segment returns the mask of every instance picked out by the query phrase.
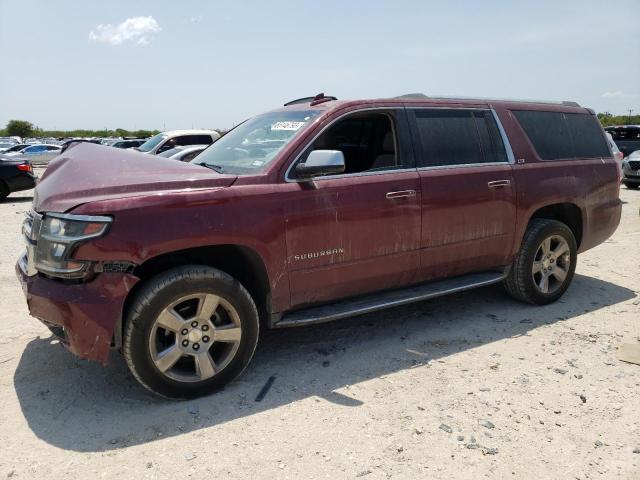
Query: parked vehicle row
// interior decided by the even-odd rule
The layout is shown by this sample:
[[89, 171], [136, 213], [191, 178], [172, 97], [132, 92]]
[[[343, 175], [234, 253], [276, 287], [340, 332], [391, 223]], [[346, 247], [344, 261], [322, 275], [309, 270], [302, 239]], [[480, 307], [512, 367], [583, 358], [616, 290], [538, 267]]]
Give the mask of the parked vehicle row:
[[[390, 99], [342, 101], [321, 94], [251, 118], [223, 136], [189, 163], [83, 143], [72, 145], [43, 175], [24, 225], [26, 251], [15, 265], [31, 314], [48, 326], [75, 355], [106, 363], [112, 345], [121, 350], [132, 375], [146, 388], [164, 397], [195, 397], [221, 388], [247, 368], [256, 347], [260, 328], [291, 327], [329, 321], [500, 282], [512, 297], [537, 306], [554, 302], [564, 294], [573, 279], [578, 254], [606, 241], [620, 221], [620, 167], [593, 112], [572, 102], [555, 103], [402, 97]], [[153, 153], [184, 145], [180, 136], [205, 136], [214, 143], [213, 133], [164, 133], [150, 139], [139, 150]]]

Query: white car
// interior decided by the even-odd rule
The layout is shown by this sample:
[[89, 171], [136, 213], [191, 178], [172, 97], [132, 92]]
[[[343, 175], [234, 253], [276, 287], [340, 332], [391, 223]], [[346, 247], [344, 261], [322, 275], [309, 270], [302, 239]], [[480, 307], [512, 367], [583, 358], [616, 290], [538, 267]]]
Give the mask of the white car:
[[178, 146], [201, 145], [209, 145], [216, 141], [220, 137], [219, 133], [213, 130], [177, 130], [173, 131], [168, 131], [160, 133], [152, 137], [136, 149], [139, 151], [151, 154], [158, 154], [166, 151]]

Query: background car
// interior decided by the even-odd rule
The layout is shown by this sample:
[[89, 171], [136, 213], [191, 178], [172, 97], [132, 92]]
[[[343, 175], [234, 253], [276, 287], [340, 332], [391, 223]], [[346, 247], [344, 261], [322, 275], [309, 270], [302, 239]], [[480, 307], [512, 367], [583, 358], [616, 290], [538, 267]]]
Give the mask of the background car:
[[139, 147], [147, 141], [146, 139], [128, 139], [124, 140], [117, 140], [109, 145], [110, 146], [115, 148], [119, 148], [123, 149]]
[[623, 176], [622, 181], [628, 189], [638, 189], [640, 185], [640, 150], [638, 150], [633, 152], [623, 160], [622, 165]]
[[2, 153], [9, 149], [15, 145], [15, 142], [0, 142], [0, 153]]
[[35, 178], [31, 164], [28, 160], [6, 158], [0, 158], [0, 201], [7, 197], [10, 193], [18, 191], [30, 189], [35, 186]]
[[614, 157], [615, 158], [619, 161], [623, 161], [624, 155], [618, 148], [616, 144], [613, 140], [613, 139], [612, 135], [608, 132], [604, 132]]
[[621, 125], [619, 126], [610, 126], [605, 128], [605, 131], [611, 135], [619, 150], [623, 153], [625, 158], [635, 151], [640, 150], [640, 125]]
[[144, 144], [137, 148], [138, 151], [151, 154], [158, 154], [171, 149], [177, 146], [200, 145], [209, 145], [216, 141], [221, 136], [216, 130], [176, 130], [170, 131], [162, 132], [148, 139]]
[[0, 153], [4, 155], [10, 153], [14, 152], [18, 152], [25, 148], [29, 146], [29, 144], [21, 143], [17, 144], [14, 144], [10, 147], [1, 152]]
[[191, 146], [179, 146], [161, 153], [158, 156], [177, 160], [185, 162], [189, 162], [199, 155], [199, 154], [210, 145], [193, 145]]
[[28, 160], [33, 163], [40, 164], [46, 164], [52, 159], [60, 154], [62, 150], [60, 145], [37, 144], [33, 145], [29, 145], [20, 151], [16, 151], [3, 155], [7, 158], [12, 158], [18, 160]]

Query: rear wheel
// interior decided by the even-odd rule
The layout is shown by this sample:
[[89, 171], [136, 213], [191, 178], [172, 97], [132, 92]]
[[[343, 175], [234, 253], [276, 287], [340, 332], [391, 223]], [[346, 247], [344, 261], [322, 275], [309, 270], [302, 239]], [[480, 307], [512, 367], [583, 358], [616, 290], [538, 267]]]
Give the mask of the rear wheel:
[[626, 183], [625, 181], [625, 185], [628, 189], [632, 189], [634, 190], [638, 189], [640, 185], [639, 184], [631, 183]]
[[239, 282], [222, 271], [207, 266], [186, 266], [170, 270], [151, 279], [136, 296], [129, 311], [124, 334], [123, 352], [131, 372], [142, 385], [158, 395], [174, 398], [189, 398], [208, 394], [220, 389], [243, 371], [252, 357], [257, 343], [259, 327], [258, 314], [251, 296]]
[[530, 224], [523, 239], [521, 247], [514, 260], [508, 275], [504, 282], [507, 292], [513, 297], [521, 301], [541, 305], [551, 303], [562, 296], [570, 284], [574, 275], [577, 257], [577, 248], [575, 238], [571, 230], [564, 224], [556, 220], [544, 219], [533, 219]]

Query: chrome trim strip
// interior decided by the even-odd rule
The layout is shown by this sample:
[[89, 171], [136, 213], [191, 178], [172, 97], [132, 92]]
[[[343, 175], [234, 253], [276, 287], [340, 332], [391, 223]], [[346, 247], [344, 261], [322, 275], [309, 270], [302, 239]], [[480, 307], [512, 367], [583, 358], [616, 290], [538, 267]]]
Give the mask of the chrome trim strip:
[[507, 135], [499, 118], [496, 113], [494, 109], [490, 109], [492, 113], [502, 138], [503, 144], [507, 154], [508, 162], [513, 165], [515, 162], [515, 157]]
[[420, 167], [416, 170], [420, 171], [437, 170], [443, 169], [466, 168], [474, 167], [493, 166], [505, 166], [510, 164], [506, 162], [488, 162], [486, 163], [475, 163], [467, 164], [449, 165], [445, 165], [422, 167]]
[[84, 222], [103, 223], [110, 223], [114, 220], [110, 217], [106, 216], [78, 215], [52, 212], [47, 212], [43, 216], [58, 218], [68, 220]]

